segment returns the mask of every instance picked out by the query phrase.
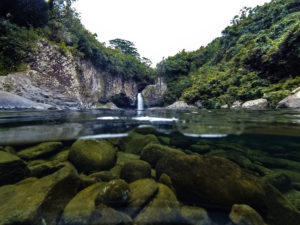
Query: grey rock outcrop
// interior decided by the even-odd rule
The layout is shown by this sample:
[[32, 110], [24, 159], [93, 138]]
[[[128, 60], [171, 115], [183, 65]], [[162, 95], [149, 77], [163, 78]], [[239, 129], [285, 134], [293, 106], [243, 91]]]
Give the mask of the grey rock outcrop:
[[231, 108], [234, 109], [241, 109], [243, 104], [243, 102], [238, 100], [239, 101], [235, 101], [232, 105]]
[[266, 109], [268, 106], [268, 101], [265, 99], [255, 99], [257, 100], [246, 101], [246, 102], [242, 104], [242, 108], [247, 109], [255, 109], [253, 110], [260, 109]]
[[146, 107], [151, 107], [159, 105], [161, 105], [165, 91], [167, 90], [167, 85], [165, 82], [162, 78], [159, 78], [156, 84], [146, 86], [144, 90], [143, 89], [142, 94], [144, 98], [144, 103]]
[[28, 109], [45, 110], [50, 109], [52, 106], [45, 104], [38, 103], [27, 99], [23, 97], [7, 92], [3, 91], [0, 91], [0, 110], [3, 109], [9, 110], [18, 109]]
[[296, 89], [291, 92], [292, 95], [289, 96], [285, 98], [278, 103], [277, 108], [300, 108], [300, 87]]
[[176, 102], [166, 107], [167, 109], [182, 110], [191, 109], [195, 109], [198, 108], [192, 105], [189, 105], [183, 101], [176, 101]]
[[80, 59], [79, 57], [73, 55], [69, 52], [64, 52], [57, 46], [51, 44], [44, 40], [40, 40], [37, 44], [36, 52], [28, 58], [29, 63], [27, 71], [7, 75], [0, 77], [0, 90], [9, 92], [39, 103], [43, 103], [48, 104], [55, 108], [62, 109], [68, 108], [69, 109], [88, 108], [99, 101], [104, 102], [112, 101], [113, 97], [119, 94], [124, 94], [129, 101], [130, 106], [134, 106], [138, 90], [138, 84], [132, 79], [124, 79], [120, 76], [104, 72], [97, 68], [89, 61]]

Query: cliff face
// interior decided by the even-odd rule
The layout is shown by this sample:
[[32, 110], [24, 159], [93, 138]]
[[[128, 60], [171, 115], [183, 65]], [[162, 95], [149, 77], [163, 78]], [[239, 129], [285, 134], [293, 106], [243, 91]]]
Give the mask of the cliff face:
[[34, 101], [48, 104], [58, 108], [88, 108], [98, 101], [105, 102], [115, 99], [121, 94], [126, 97], [130, 106], [135, 105], [138, 88], [138, 84], [133, 80], [124, 80], [122, 77], [106, 73], [94, 67], [92, 63], [74, 56], [68, 51], [64, 51], [60, 48], [41, 39], [37, 45], [36, 52], [28, 58], [29, 65], [27, 71], [7, 75], [0, 78], [0, 90], [10, 92]]

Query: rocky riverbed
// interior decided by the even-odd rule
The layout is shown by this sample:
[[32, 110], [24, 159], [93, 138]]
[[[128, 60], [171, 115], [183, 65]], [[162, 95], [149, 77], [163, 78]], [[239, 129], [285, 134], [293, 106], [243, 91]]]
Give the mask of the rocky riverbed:
[[[241, 225], [300, 225], [300, 155], [295, 151], [286, 152], [281, 146], [268, 146], [263, 153], [254, 144], [250, 147], [239, 141], [229, 143], [221, 139], [217, 141], [213, 139], [195, 139], [178, 134], [164, 135], [151, 128], [141, 128], [133, 130], [126, 138], [70, 141], [66, 142], [47, 142], [32, 146], [0, 146], [0, 225], [17, 224], [70, 225], [113, 224], [152, 224]], [[268, 154], [268, 150], [280, 154], [281, 158]], [[293, 149], [299, 148], [298, 144], [289, 146]]]

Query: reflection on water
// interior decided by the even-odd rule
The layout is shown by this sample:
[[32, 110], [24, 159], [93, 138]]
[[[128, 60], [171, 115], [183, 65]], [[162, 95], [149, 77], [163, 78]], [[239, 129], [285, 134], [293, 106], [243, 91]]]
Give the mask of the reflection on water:
[[29, 143], [35, 143], [43, 141], [58, 140], [73, 140], [82, 136], [97, 135], [102, 135], [118, 133], [128, 133], [134, 128], [143, 125], [150, 125], [162, 132], [167, 132], [178, 131], [188, 136], [201, 137], [223, 137], [229, 134], [234, 134], [238, 135], [248, 133], [296, 136], [300, 136], [300, 111], [294, 111], [285, 110], [275, 111], [241, 111], [219, 110], [203, 110], [183, 111], [161, 110], [144, 110], [140, 116], [136, 116], [136, 111], [126, 111], [93, 110], [89, 111], [57, 111], [35, 112], [0, 112], [0, 145], [16, 144], [24, 142]]
[[181, 111], [163, 110], [146, 110], [137, 115], [137, 111], [126, 111], [93, 110], [89, 111], [0, 112], [0, 224], [51, 224], [55, 225], [126, 224], [147, 225], [151, 224], [222, 225], [248, 224], [255, 225], [300, 225], [300, 112], [289, 110], [258, 111], [204, 110]]

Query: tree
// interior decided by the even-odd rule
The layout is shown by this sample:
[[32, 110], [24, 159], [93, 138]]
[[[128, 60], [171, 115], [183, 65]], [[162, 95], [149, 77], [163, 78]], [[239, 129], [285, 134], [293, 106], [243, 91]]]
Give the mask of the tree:
[[48, 5], [45, 0], [1, 0], [0, 3], [0, 16], [8, 19], [17, 24], [21, 26], [32, 26], [36, 27], [43, 26], [48, 22]]
[[137, 49], [134, 44], [134, 43], [130, 41], [117, 38], [117, 39], [110, 40], [109, 42], [112, 48], [117, 49], [118, 49], [125, 54], [127, 54], [136, 57], [138, 59], [140, 59], [140, 55], [137, 50]]

